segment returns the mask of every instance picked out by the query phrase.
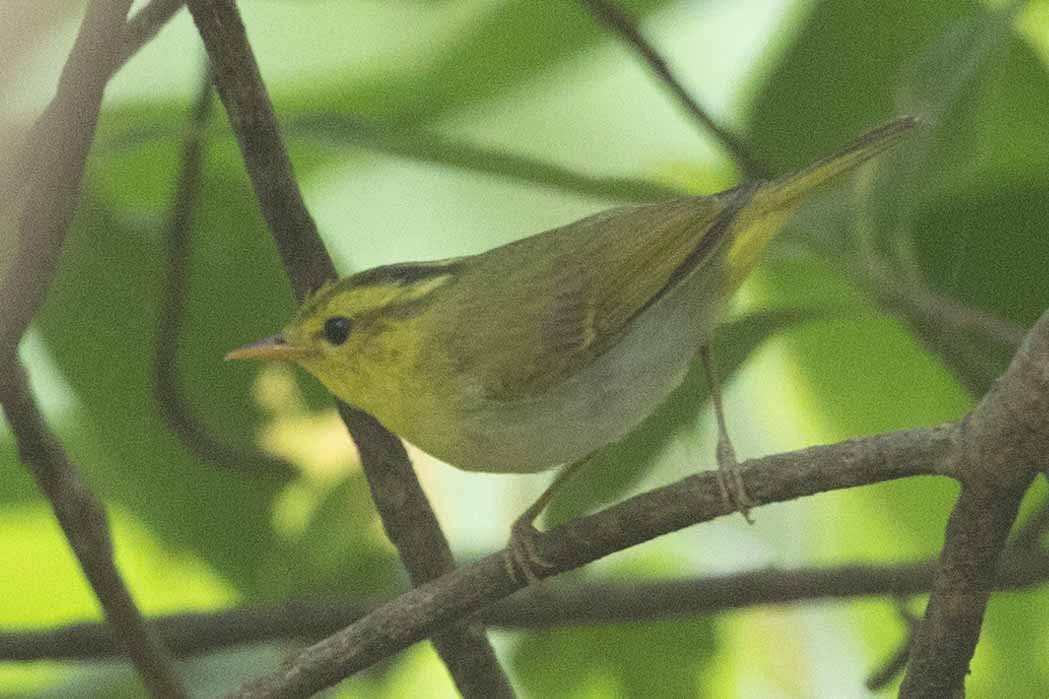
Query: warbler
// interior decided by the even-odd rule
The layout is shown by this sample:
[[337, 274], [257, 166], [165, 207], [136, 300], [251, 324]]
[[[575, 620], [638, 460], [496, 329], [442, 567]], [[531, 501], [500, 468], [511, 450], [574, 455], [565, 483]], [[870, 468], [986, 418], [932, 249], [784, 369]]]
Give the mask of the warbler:
[[[756, 265], [768, 243], [814, 189], [898, 143], [915, 126], [916, 119], [905, 116], [865, 134], [835, 154], [777, 179], [747, 183], [717, 194], [617, 208], [471, 256], [377, 267], [326, 285], [309, 297], [281, 333], [231, 351], [226, 358], [287, 360], [299, 364], [340, 399], [368, 411], [394, 433], [444, 462], [471, 471], [519, 473], [584, 462], [587, 455], [627, 434], [678, 385], [700, 349], [707, 345], [728, 299]], [[533, 580], [532, 565], [541, 559], [534, 548], [534, 521], [553, 493], [553, 486], [514, 524], [509, 560]]]

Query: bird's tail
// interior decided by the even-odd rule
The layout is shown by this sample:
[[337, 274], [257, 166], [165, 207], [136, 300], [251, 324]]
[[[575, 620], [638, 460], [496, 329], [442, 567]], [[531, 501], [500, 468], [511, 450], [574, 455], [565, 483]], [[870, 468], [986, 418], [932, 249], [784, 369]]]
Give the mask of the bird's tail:
[[834, 154], [823, 158], [802, 169], [769, 181], [750, 185], [752, 192], [740, 212], [727, 253], [728, 261], [725, 283], [726, 291], [733, 291], [756, 265], [766, 247], [794, 212], [817, 187], [847, 172], [892, 147], [908, 135], [919, 120], [914, 117], [902, 117], [865, 133]]
[[790, 173], [770, 181], [762, 187], [756, 195], [760, 200], [761, 207], [770, 210], [787, 207], [802, 200], [815, 188], [857, 167], [868, 160], [891, 148], [908, 135], [918, 122], [917, 117], [905, 116], [865, 133], [835, 153], [820, 159], [799, 171]]

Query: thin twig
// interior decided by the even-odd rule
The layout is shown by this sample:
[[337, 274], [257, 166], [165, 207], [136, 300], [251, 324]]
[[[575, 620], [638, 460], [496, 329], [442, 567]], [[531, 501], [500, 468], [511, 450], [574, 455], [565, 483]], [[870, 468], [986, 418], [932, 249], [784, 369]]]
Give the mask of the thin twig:
[[[919, 594], [929, 591], [935, 560], [888, 564], [852, 564], [825, 568], [767, 569], [693, 579], [643, 583], [598, 583], [534, 586], [497, 603], [476, 614], [485, 625], [513, 630], [542, 630], [608, 624], [619, 624], [720, 613], [766, 605], [796, 604], [874, 596]], [[172, 653], [184, 658], [242, 644], [315, 641], [350, 625], [375, 608], [372, 604], [321, 604], [299, 601], [266, 606], [255, 605], [208, 613], [173, 614], [149, 619]], [[116, 652], [105, 627], [92, 622], [49, 629], [0, 633], [0, 661], [87, 660], [111, 657]], [[997, 590], [1018, 590], [1049, 583], [1049, 554], [1017, 554], [1005, 558], [996, 583]]]
[[[299, 300], [303, 300], [309, 292], [336, 276], [334, 265], [304, 204], [269, 99], [237, 8], [233, 0], [191, 0], [187, 3], [212, 63], [216, 86], [227, 111], [261, 207]], [[416, 585], [454, 569], [452, 554], [400, 441], [369, 415], [339, 403], [340, 413], [358, 447], [362, 464], [385, 527]], [[514, 693], [484, 634], [478, 627], [462, 623], [451, 626], [434, 639], [434, 645], [460, 690], [466, 697], [511, 697]]]
[[12, 371], [0, 378], [0, 402], [12, 431], [22, 460], [51, 504], [55, 515], [82, 569], [102, 607], [114, 641], [135, 665], [146, 687], [156, 697], [187, 697], [174, 670], [171, 658], [141, 616], [114, 562], [112, 544], [104, 509], [88, 488], [56, 439], [48, 430], [43, 417], [30, 392], [24, 372], [16, 360]]
[[167, 424], [189, 449], [209, 463], [224, 468], [233, 467], [253, 476], [268, 476], [287, 481], [297, 472], [291, 465], [255, 449], [235, 447], [219, 439], [195, 418], [180, 387], [177, 362], [181, 322], [186, 303], [193, 212], [198, 203], [204, 154], [204, 142], [212, 104], [212, 78], [210, 69], [205, 67], [202, 85], [185, 130], [181, 167], [172, 202], [166, 237], [168, 245], [165, 286], [154, 350], [153, 392], [158, 409]]
[[580, 0], [597, 20], [616, 32], [633, 47], [682, 106], [696, 121], [699, 125], [712, 133], [722, 144], [748, 179], [766, 179], [769, 175], [768, 171], [753, 158], [741, 138], [714, 120], [689, 93], [675, 76], [662, 56], [642, 35], [635, 21], [611, 0]]
[[906, 624], [906, 633], [904, 638], [892, 655], [876, 670], [870, 674], [864, 684], [868, 690], [875, 691], [883, 689], [892, 682], [905, 670], [915, 635], [921, 620], [907, 608], [905, 599], [899, 598], [897, 602], [897, 610], [900, 617]]

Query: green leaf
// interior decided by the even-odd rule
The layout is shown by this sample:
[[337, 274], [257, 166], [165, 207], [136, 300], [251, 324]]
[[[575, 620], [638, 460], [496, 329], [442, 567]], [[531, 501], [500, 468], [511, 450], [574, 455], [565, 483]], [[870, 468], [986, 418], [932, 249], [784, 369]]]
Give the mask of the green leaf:
[[895, 114], [895, 94], [915, 55], [938, 38], [948, 23], [971, 15], [979, 6], [971, 0], [887, 0], [879, 3], [866, 0], [839, 0], [815, 3], [807, 19], [764, 82], [752, 108], [747, 134], [753, 150], [778, 173], [800, 166], [834, 150], [854, 136]]
[[[313, 112], [325, 105], [332, 109], [347, 109], [369, 117], [385, 117], [395, 122], [422, 123], [450, 110], [459, 110], [506, 92], [604, 41], [615, 40], [590, 15], [580, 3], [542, 3], [529, 0], [506, 0], [491, 4], [437, 51], [414, 59], [385, 62], [383, 71], [359, 78], [357, 69], [338, 85], [306, 97], [285, 102], [294, 111]], [[636, 18], [642, 18], [654, 10], [671, 4], [669, 0], [630, 0], [620, 3]]]

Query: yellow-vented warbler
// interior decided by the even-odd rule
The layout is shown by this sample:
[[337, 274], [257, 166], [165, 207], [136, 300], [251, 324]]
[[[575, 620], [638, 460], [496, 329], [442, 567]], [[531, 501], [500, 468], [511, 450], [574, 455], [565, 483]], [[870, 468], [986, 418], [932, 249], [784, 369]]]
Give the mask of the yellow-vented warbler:
[[[767, 244], [815, 188], [896, 144], [916, 123], [904, 117], [863, 135], [839, 152], [777, 179], [749, 183], [717, 194], [614, 209], [473, 256], [378, 267], [326, 285], [309, 298], [281, 333], [232, 351], [227, 358], [288, 360], [298, 363], [339, 398], [374, 414], [388, 429], [436, 457], [461, 469], [490, 472], [531, 472], [580, 461], [595, 450], [624, 436], [656, 407], [681, 380], [698, 350], [708, 343], [727, 299], [756, 265]], [[515, 524], [510, 550], [527, 577], [533, 577], [526, 559], [536, 562], [532, 523], [548, 499], [548, 493]]]

